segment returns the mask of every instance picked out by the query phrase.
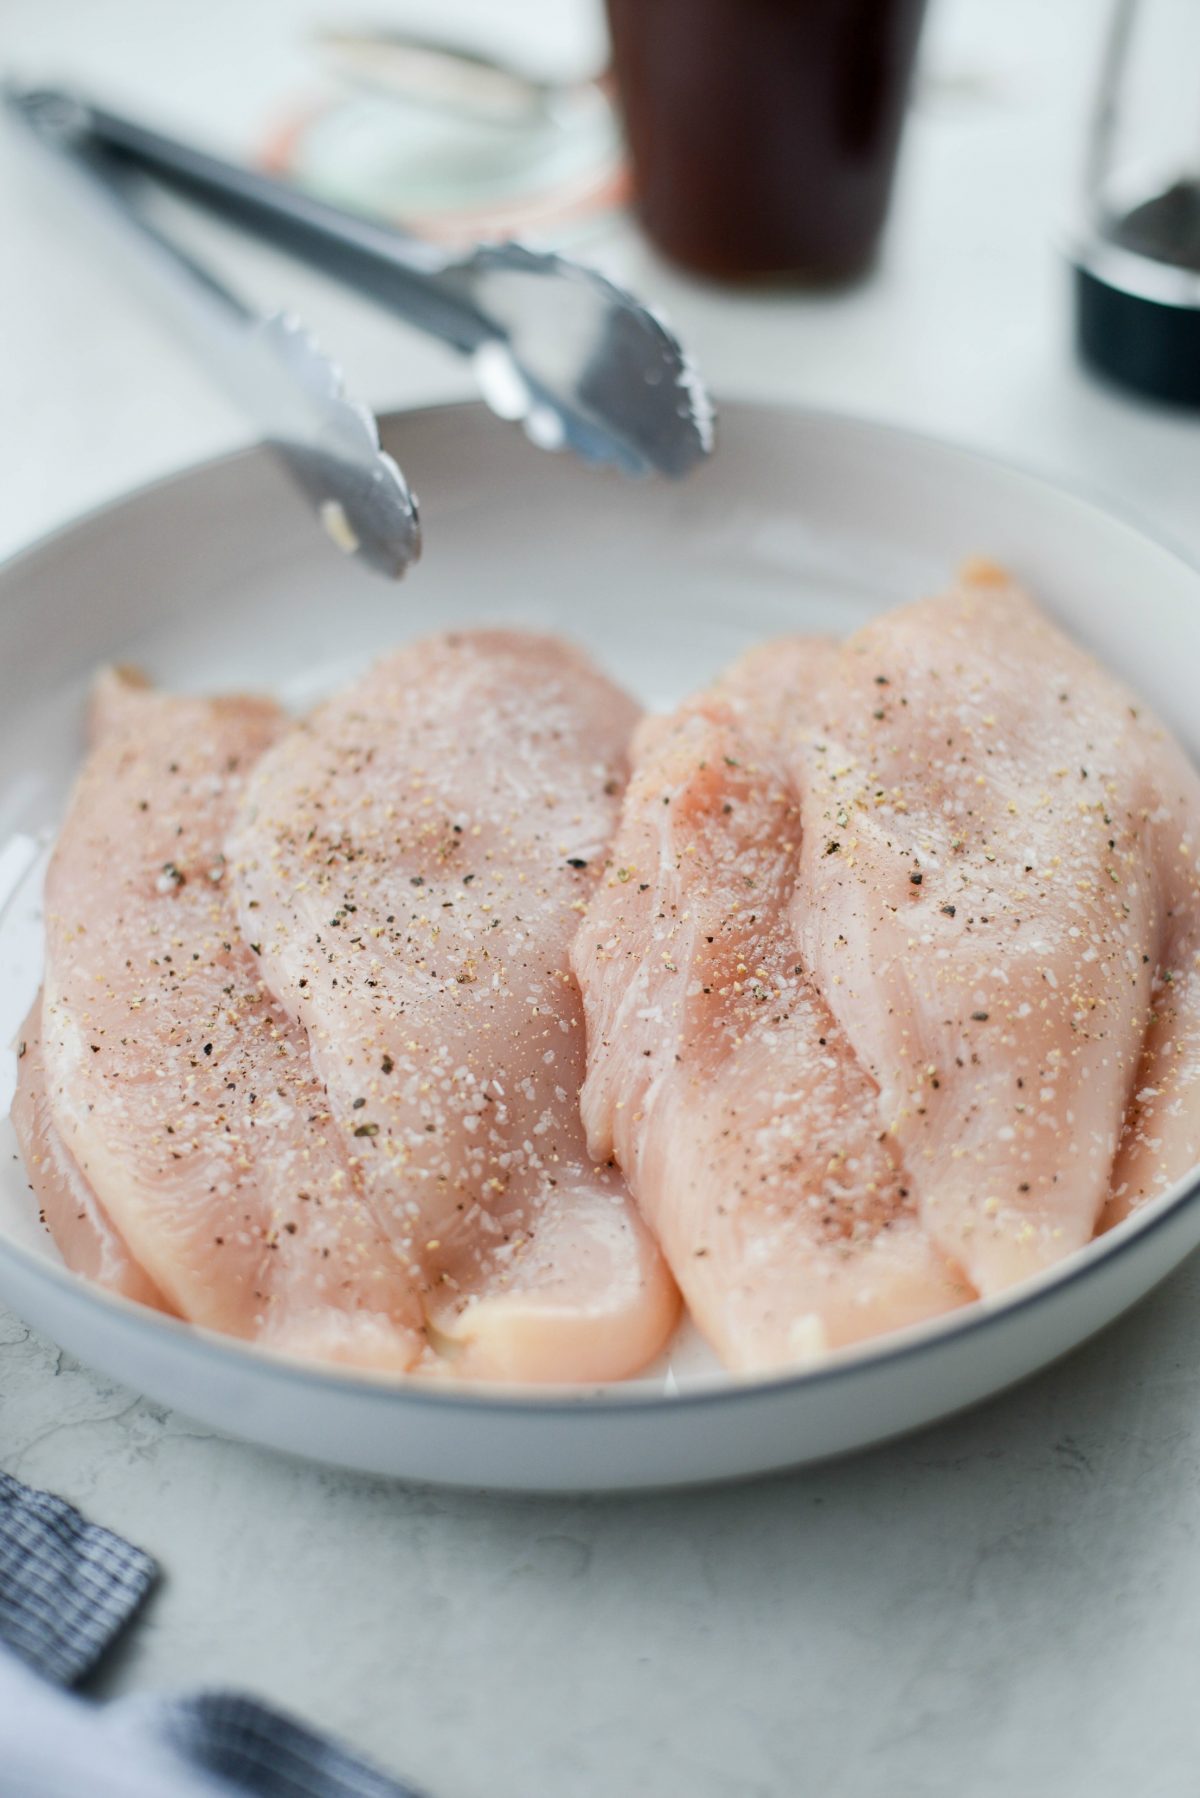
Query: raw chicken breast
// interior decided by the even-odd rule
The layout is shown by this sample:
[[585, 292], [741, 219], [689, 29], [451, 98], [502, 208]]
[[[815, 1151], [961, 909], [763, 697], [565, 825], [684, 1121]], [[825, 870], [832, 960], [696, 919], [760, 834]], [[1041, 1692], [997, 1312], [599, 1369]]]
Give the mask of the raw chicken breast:
[[1109, 1200], [1101, 1219], [1101, 1229], [1111, 1228], [1200, 1165], [1200, 978], [1196, 934], [1192, 934], [1161, 962], [1151, 993], [1152, 1018], [1114, 1166]]
[[11, 1116], [31, 1186], [38, 1201], [40, 1217], [50, 1231], [68, 1267], [110, 1290], [157, 1309], [171, 1309], [133, 1258], [66, 1147], [53, 1120], [47, 1091], [41, 1044], [41, 993], [22, 1029], [18, 1050], [18, 1080]]
[[1163, 740], [1159, 806], [1153, 820], [1158, 871], [1164, 882], [1164, 906], [1150, 998], [1151, 1016], [1113, 1170], [1109, 1202], [1101, 1220], [1102, 1229], [1114, 1225], [1200, 1166], [1200, 898], [1196, 859], [1200, 851], [1200, 780], [1175, 746]]
[[[797, 948], [796, 887], [802, 831], [797, 789], [768, 729], [715, 694], [642, 728], [620, 830], [573, 952], [589, 1020], [589, 1066], [582, 1107], [594, 1154], [615, 1153], [667, 1256], [695, 1320], [729, 1366], [745, 1373], [804, 1363], [827, 1349], [946, 1311], [973, 1296], [920, 1227], [903, 1165], [877, 1119], [877, 1094], [816, 987]], [[814, 667], [826, 650], [813, 644]]]
[[[1171, 911], [1197, 918], [1196, 846], [1200, 784], [1173, 742], [1120, 685], [1057, 631], [999, 570], [979, 565], [950, 594], [888, 613], [847, 642], [785, 724], [775, 708], [783, 754], [801, 789], [804, 826], [796, 922], [805, 957], [856, 1057], [880, 1089], [879, 1116], [903, 1157], [925, 1226], [982, 1293], [994, 1293], [1088, 1242], [1097, 1224], [1152, 1013], [1152, 986], [1176, 931]], [[1144, 1101], [1117, 1180], [1138, 1190], [1195, 1157], [1196, 1135], [1185, 1104], [1164, 1120], [1165, 1103]], [[1159, 1018], [1149, 1044], [1173, 1101], [1198, 1066], [1190, 966], [1176, 1019]], [[749, 708], [764, 673], [775, 691], [806, 679], [802, 642], [749, 657], [731, 681]]]
[[347, 1155], [420, 1289], [433, 1341], [450, 1367], [465, 1375], [523, 1380], [603, 1380], [631, 1374], [659, 1351], [677, 1319], [677, 1292], [617, 1172], [588, 1156], [577, 1106], [585, 1053], [580, 997], [568, 965], [568, 947], [615, 822], [635, 708], [579, 655], [557, 641], [498, 631], [444, 636], [400, 650], [277, 744], [252, 774], [229, 847], [244, 933], [261, 948], [261, 970], [288, 1013], [304, 1027]]
[[306, 1355], [386, 1368], [407, 1368], [425, 1348], [422, 1319], [408, 1275], [376, 1225], [310, 1064], [306, 1041], [264, 989], [257, 954], [238, 937], [223, 850], [225, 833], [248, 769], [286, 725], [276, 706], [254, 699], [204, 700], [167, 697], [113, 670], [101, 678], [93, 711], [97, 741], [81, 774], [48, 876], [46, 895], [47, 962], [40, 1035], [44, 1074], [33, 1059], [18, 1110], [30, 1162], [52, 1126], [67, 1153], [63, 1165], [86, 1184], [124, 1251], [101, 1255], [95, 1271], [129, 1282], [132, 1261], [172, 1310], [194, 1322]]

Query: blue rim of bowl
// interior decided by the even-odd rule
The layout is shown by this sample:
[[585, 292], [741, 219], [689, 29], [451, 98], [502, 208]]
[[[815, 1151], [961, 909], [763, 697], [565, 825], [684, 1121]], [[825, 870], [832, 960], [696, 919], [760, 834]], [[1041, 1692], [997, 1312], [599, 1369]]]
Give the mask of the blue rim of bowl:
[[[0, 1237], [0, 1255], [15, 1261], [41, 1286], [106, 1313], [125, 1330], [170, 1336], [180, 1347], [193, 1347], [241, 1372], [249, 1368], [277, 1380], [353, 1393], [360, 1400], [458, 1411], [560, 1418], [593, 1411], [632, 1413], [695, 1410], [840, 1383], [941, 1350], [945, 1345], [1005, 1326], [1054, 1296], [1096, 1276], [1107, 1265], [1176, 1222], [1200, 1197], [1199, 1166], [1147, 1206], [1052, 1267], [995, 1299], [978, 1299], [957, 1311], [840, 1350], [826, 1362], [801, 1370], [746, 1379], [726, 1374], [672, 1393], [638, 1391], [635, 1381], [577, 1388], [440, 1384], [420, 1377], [382, 1374], [306, 1362], [157, 1313], [108, 1291], [18, 1243]], [[1200, 562], [1127, 505], [1098, 490], [976, 448], [892, 422], [830, 410], [754, 400], [722, 403], [718, 412], [785, 414], [807, 426], [889, 436], [979, 464], [1070, 500], [1131, 532], [1200, 580]], [[0, 589], [34, 560], [92, 522], [202, 476], [269, 453], [258, 443], [189, 464], [90, 508], [0, 561]], [[381, 432], [456, 417], [491, 417], [478, 401], [454, 401], [380, 414]]]

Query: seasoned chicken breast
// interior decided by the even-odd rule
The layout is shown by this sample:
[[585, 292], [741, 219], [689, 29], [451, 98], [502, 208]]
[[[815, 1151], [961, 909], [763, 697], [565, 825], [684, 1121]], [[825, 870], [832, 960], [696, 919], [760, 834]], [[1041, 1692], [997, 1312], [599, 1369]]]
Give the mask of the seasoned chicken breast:
[[38, 1201], [40, 1218], [51, 1233], [67, 1266], [111, 1291], [158, 1309], [171, 1309], [135, 1260], [68, 1150], [54, 1121], [47, 1090], [41, 1042], [42, 997], [40, 991], [21, 1032], [18, 1048], [18, 1080], [11, 1115], [31, 1187]]
[[633, 1373], [659, 1351], [677, 1319], [677, 1291], [618, 1171], [587, 1150], [578, 1111], [585, 1052], [581, 1000], [567, 960], [571, 938], [598, 874], [618, 810], [635, 707], [578, 654], [557, 641], [501, 631], [442, 636], [399, 650], [266, 752], [248, 781], [228, 848], [241, 928], [276, 999], [308, 1039], [343, 1151], [420, 1293], [432, 1340], [446, 1365], [467, 1376], [521, 1380], [605, 1380]]
[[979, 564], [948, 594], [884, 615], [844, 644], [798, 639], [762, 646], [669, 720], [644, 726], [611, 860], [574, 948], [591, 1031], [583, 1110], [594, 1152], [613, 1150], [661, 1241], [696, 1319], [731, 1366], [772, 1366], [999, 1291], [1089, 1241], [1102, 1214], [1111, 1223], [1200, 1161], [1200, 781], [1172, 739], [1123, 687], [1062, 636], [999, 570]]
[[660, 1240], [696, 1323], [730, 1367], [747, 1374], [804, 1363], [835, 1347], [952, 1309], [973, 1294], [922, 1229], [903, 1163], [877, 1117], [877, 1092], [812, 978], [797, 944], [796, 910], [802, 824], [798, 790], [770, 732], [714, 694], [642, 729], [620, 830], [573, 952], [589, 1019], [589, 1064], [582, 1109], [594, 1154], [615, 1154]]
[[[97, 738], [77, 785], [47, 878], [47, 953], [39, 1054], [23, 1057], [16, 1119], [29, 1165], [51, 1150], [60, 1182], [84, 1181], [94, 1197], [92, 1271], [131, 1291], [134, 1267], [168, 1307], [194, 1322], [311, 1357], [389, 1368], [408, 1368], [426, 1348], [422, 1315], [407, 1271], [378, 1225], [311, 1065], [303, 1032], [276, 1005], [262, 982], [258, 952], [239, 937], [224, 849], [225, 833], [249, 769], [286, 725], [276, 706], [256, 699], [201, 700], [167, 697], [113, 671], [101, 678], [93, 711]], [[83, 1252], [58, 1203], [49, 1215], [69, 1260], [79, 1264]]]
[[[998, 569], [974, 567], [951, 593], [888, 613], [848, 640], [781, 738], [800, 786], [804, 826], [799, 877], [798, 943], [859, 1061], [880, 1089], [879, 1118], [903, 1155], [927, 1230], [982, 1293], [994, 1293], [1089, 1241], [1103, 1207], [1153, 1011], [1153, 987], [1184, 917], [1197, 918], [1200, 781], [1168, 734], [1120, 683], [1056, 629]], [[761, 651], [734, 678], [752, 696]], [[789, 653], [784, 644], [770, 654], [773, 682]], [[1163, 1155], [1174, 1166], [1193, 1152], [1183, 1143]], [[1118, 1179], [1144, 1185], [1143, 1174], [1125, 1170]]]

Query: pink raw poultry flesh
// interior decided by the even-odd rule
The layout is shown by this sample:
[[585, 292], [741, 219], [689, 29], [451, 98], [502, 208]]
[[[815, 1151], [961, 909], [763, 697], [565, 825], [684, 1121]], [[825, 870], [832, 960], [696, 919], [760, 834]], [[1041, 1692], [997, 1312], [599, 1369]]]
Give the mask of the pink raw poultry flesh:
[[1196, 973], [1200, 781], [1166, 732], [1086, 654], [1067, 641], [997, 569], [977, 565], [950, 594], [887, 614], [841, 646], [798, 639], [757, 649], [667, 726], [644, 727], [612, 864], [574, 949], [592, 1034], [583, 1112], [597, 1153], [613, 1144], [701, 1326], [732, 1365], [769, 1365], [950, 1307], [967, 1292], [997, 1293], [1091, 1240], [1115, 1179], [1110, 1222], [1186, 1173], [1200, 1155], [1200, 997]]
[[223, 851], [226, 832], [247, 770], [288, 723], [275, 705], [257, 699], [197, 700], [161, 695], [112, 670], [99, 681], [93, 711], [94, 745], [76, 788], [49, 872], [46, 891], [46, 967], [37, 1052], [21, 1058], [15, 1122], [46, 1203], [48, 1151], [91, 1191], [95, 1213], [69, 1219], [60, 1203], [48, 1214], [69, 1262], [137, 1298], [140, 1278], [167, 1308], [192, 1321], [309, 1357], [394, 1369], [410, 1367], [425, 1347], [421, 1316], [404, 1269], [377, 1228], [311, 1069], [305, 1039], [276, 1006], [260, 977], [257, 955], [239, 938]]
[[670, 717], [638, 722], [633, 704], [565, 643], [511, 631], [460, 632], [407, 646], [296, 725], [263, 699], [176, 699], [116, 670], [96, 683], [93, 740], [47, 878], [45, 984], [24, 1029], [13, 1117], [32, 1187], [68, 1265], [128, 1298], [293, 1354], [392, 1372], [497, 1380], [602, 1382], [635, 1374], [669, 1341], [682, 1294], [698, 1327], [735, 1372], [777, 1370], [1007, 1290], [1129, 1216], [1200, 1164], [1200, 780], [1166, 730], [993, 566], [978, 563], [946, 594], [882, 616], [843, 644], [799, 637], [757, 648]]
[[922, 1231], [899, 1159], [876, 1119], [876, 1093], [798, 953], [794, 921], [801, 823], [798, 796], [770, 734], [740, 720], [729, 702], [715, 696], [684, 707], [667, 725], [645, 726], [610, 869], [575, 944], [574, 959], [588, 1008], [590, 1053], [583, 1108], [594, 1153], [615, 1154], [662, 1243], [693, 1317], [729, 1366], [748, 1373], [805, 1361], [832, 1347], [946, 1311], [972, 1295]]
[[415, 1282], [438, 1353], [462, 1375], [520, 1380], [614, 1380], [638, 1370], [662, 1347], [677, 1320], [676, 1288], [618, 1173], [588, 1156], [578, 1109], [585, 1051], [581, 1000], [568, 965], [569, 945], [616, 819], [635, 707], [577, 653], [557, 641], [498, 631], [440, 637], [401, 649], [264, 755], [250, 780], [230, 846], [244, 935], [260, 944], [263, 975], [304, 1033], [357, 1175]]

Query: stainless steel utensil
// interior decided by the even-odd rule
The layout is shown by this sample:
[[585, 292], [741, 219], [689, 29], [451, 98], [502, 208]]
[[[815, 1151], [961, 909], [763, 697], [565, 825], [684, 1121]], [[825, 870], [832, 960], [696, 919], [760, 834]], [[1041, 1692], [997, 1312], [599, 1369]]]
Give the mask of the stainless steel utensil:
[[592, 76], [566, 81], [542, 79], [486, 53], [404, 25], [357, 29], [330, 24], [314, 33], [317, 48], [330, 72], [359, 89], [500, 126], [526, 127], [540, 120], [570, 119], [581, 102], [589, 104], [602, 96], [600, 81]]
[[370, 411], [345, 395], [340, 372], [294, 315], [282, 312], [266, 315], [253, 311], [146, 215], [131, 184], [129, 168], [100, 146], [89, 129], [87, 113], [67, 95], [4, 90], [7, 107], [51, 151], [126, 238], [204, 354], [211, 371], [285, 464], [337, 547], [383, 575], [398, 578], [420, 554], [420, 531], [415, 500], [394, 460], [381, 450], [377, 424]]
[[656, 313], [601, 275], [557, 254], [535, 252], [515, 243], [479, 246], [462, 255], [338, 208], [247, 168], [236, 166], [90, 103], [51, 91], [24, 97], [24, 104], [72, 106], [77, 132], [125, 164], [151, 173], [239, 224], [319, 267], [471, 359], [484, 400], [502, 417], [519, 421], [532, 441], [544, 448], [569, 447], [591, 462], [612, 464], [629, 473], [684, 474], [712, 449], [712, 407], [696, 371], [679, 341]]

